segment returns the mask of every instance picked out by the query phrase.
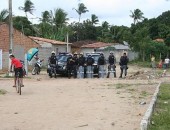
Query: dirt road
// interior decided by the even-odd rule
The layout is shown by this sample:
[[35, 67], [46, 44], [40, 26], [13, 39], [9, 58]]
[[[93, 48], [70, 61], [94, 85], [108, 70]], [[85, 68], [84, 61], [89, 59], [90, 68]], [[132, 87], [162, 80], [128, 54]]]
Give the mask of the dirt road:
[[[25, 87], [22, 90], [23, 92], [21, 96], [17, 94], [15, 89], [11, 87], [13, 83], [12, 79], [0, 79], [0, 89], [4, 89], [8, 92], [4, 95], [0, 95], [0, 130], [139, 130], [140, 121], [146, 110], [150, 100], [152, 96], [159, 81], [157, 80], [147, 81], [149, 80], [131, 80], [115, 78], [105, 79], [69, 79], [65, 78], [49, 79], [47, 75], [43, 74], [39, 76], [35, 76], [30, 79], [28, 78], [24, 80]], [[144, 101], [147, 103], [144, 105], [140, 105], [139, 102]], [[130, 69], [130, 70], [128, 70], [132, 73], [136, 71], [134, 69]]]

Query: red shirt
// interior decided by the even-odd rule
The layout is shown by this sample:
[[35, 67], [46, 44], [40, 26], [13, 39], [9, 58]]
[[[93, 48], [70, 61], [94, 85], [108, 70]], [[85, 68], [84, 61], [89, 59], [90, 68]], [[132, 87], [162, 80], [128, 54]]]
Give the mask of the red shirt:
[[11, 61], [11, 64], [15, 66], [15, 68], [21, 68], [22, 66], [21, 62], [17, 59], [15, 58], [14, 57]]

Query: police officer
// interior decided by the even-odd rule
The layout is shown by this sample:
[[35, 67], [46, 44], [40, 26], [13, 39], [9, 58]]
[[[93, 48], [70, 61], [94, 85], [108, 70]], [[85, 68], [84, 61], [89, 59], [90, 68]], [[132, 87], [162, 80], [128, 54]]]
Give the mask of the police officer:
[[89, 54], [86, 61], [87, 68], [86, 72], [87, 78], [93, 78], [93, 68], [94, 60], [91, 55], [92, 54]]
[[52, 50], [51, 55], [48, 60], [48, 61], [50, 68], [49, 72], [49, 76], [52, 77], [52, 73], [56, 74], [55, 75], [56, 78], [57, 63], [57, 59], [54, 51], [53, 52]]
[[76, 78], [77, 78], [77, 72], [78, 64], [78, 60], [77, 53], [75, 52], [72, 59], [73, 61], [73, 77]]
[[99, 58], [98, 59], [98, 64], [99, 70], [98, 77], [100, 78], [104, 78], [104, 66], [106, 62], [105, 63], [105, 58], [103, 53], [101, 53]]
[[68, 78], [71, 78], [71, 76], [73, 69], [74, 63], [72, 54], [69, 54], [69, 57], [67, 59], [67, 68]]
[[77, 74], [78, 78], [84, 78], [84, 70], [85, 60], [85, 56], [84, 58], [83, 53], [80, 53], [80, 55], [78, 59], [78, 76]]
[[119, 64], [120, 64], [121, 73], [119, 78], [123, 78], [122, 77], [124, 71], [125, 78], [127, 76], [127, 72], [128, 66], [127, 65], [129, 61], [128, 57], [127, 57], [126, 53], [123, 53], [123, 56], [121, 56]]
[[110, 54], [108, 58], [109, 66], [108, 67], [108, 71], [107, 78], [109, 78], [110, 74], [110, 72], [113, 72], [114, 74], [115, 79], [116, 77], [116, 68], [115, 70], [116, 66], [115, 64], [116, 60], [116, 59], [114, 55], [113, 56], [113, 52], [110, 52]]

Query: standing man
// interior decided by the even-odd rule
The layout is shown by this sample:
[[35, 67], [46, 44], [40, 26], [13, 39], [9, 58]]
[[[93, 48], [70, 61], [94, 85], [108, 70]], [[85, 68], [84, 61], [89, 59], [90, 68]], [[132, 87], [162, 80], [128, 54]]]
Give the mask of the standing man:
[[69, 54], [69, 57], [67, 59], [67, 69], [68, 77], [70, 80], [71, 76], [73, 69], [74, 63], [72, 54]]
[[86, 61], [87, 67], [86, 74], [88, 79], [89, 78], [93, 78], [93, 69], [94, 59], [93, 59], [91, 54], [89, 54]]
[[169, 66], [169, 63], [170, 61], [168, 57], [165, 58], [165, 62], [166, 70]]
[[21, 87], [24, 87], [23, 82], [23, 68], [21, 67], [23, 67], [21, 62], [19, 61], [21, 60], [16, 59], [14, 55], [10, 55], [10, 57], [9, 57], [11, 60], [11, 64], [10, 71], [12, 71], [12, 67], [14, 67], [15, 75], [14, 79], [14, 83], [13, 87], [16, 87], [16, 78], [18, 71], [19, 73], [19, 77], [21, 81]]
[[99, 58], [98, 59], [98, 66], [99, 70], [98, 77], [100, 78], [104, 78], [104, 72], [105, 74], [104, 70], [105, 72], [104, 67], [105, 63], [106, 64], [104, 55], [105, 54], [101, 53]]
[[83, 53], [80, 53], [80, 57], [78, 59], [78, 76], [77, 74], [78, 78], [84, 78], [84, 70], [85, 60], [85, 56], [84, 58]]
[[78, 60], [77, 53], [75, 52], [72, 59], [74, 63], [73, 66], [73, 77], [76, 78], [77, 78], [77, 72], [78, 64]]
[[54, 73], [56, 78], [57, 63], [57, 59], [54, 51], [51, 52], [51, 57], [49, 57], [48, 61], [50, 68], [49, 72], [49, 76], [52, 77], [53, 72]]
[[110, 54], [108, 58], [109, 66], [108, 67], [108, 71], [107, 78], [109, 78], [110, 74], [110, 72], [113, 72], [114, 74], [115, 79], [116, 77], [116, 68], [115, 70], [116, 67], [115, 62], [116, 64], [116, 59], [114, 55], [113, 56], [113, 52], [110, 52]]
[[124, 71], [125, 78], [127, 76], [127, 72], [128, 66], [127, 65], [129, 61], [128, 57], [127, 57], [126, 53], [123, 53], [123, 56], [121, 56], [119, 64], [120, 64], [121, 73], [119, 78], [123, 78], [122, 77]]

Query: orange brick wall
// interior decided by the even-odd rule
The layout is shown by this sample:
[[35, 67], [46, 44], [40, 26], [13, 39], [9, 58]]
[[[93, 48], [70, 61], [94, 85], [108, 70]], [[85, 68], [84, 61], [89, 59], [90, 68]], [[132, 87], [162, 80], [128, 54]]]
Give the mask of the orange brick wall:
[[[22, 35], [22, 33], [15, 29], [13, 29], [13, 46], [18, 45], [19, 45], [23, 46], [25, 54], [30, 48], [36, 47], [39, 47], [39, 45], [31, 39], [28, 37], [24, 35]], [[0, 23], [0, 50], [1, 48], [3, 52], [8, 52], [9, 50], [9, 27], [8, 25], [4, 23]]]

